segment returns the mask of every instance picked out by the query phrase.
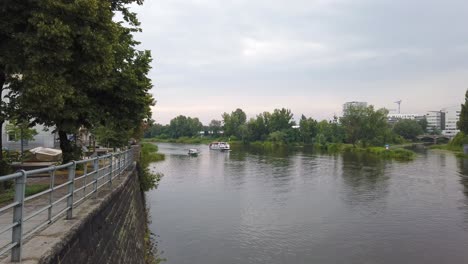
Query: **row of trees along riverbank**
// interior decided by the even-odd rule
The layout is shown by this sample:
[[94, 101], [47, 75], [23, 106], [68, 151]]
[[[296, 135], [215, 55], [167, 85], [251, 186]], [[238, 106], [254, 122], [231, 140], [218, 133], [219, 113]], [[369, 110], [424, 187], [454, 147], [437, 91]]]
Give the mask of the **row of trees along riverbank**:
[[[204, 127], [198, 118], [179, 116], [171, 120], [169, 125], [151, 124], [145, 135], [146, 138], [153, 138], [158, 141], [189, 143], [204, 143], [215, 139], [237, 141], [247, 144], [251, 144], [267, 146], [277, 145], [313, 145], [320, 149], [330, 151], [366, 151], [388, 157], [393, 150], [383, 152], [385, 144], [400, 144], [415, 140], [417, 136], [424, 133], [427, 128], [426, 120], [417, 121], [413, 120], [400, 120], [394, 124], [389, 124], [387, 120], [387, 110], [383, 109], [376, 110], [373, 106], [351, 106], [342, 117], [335, 117], [331, 120], [324, 120], [320, 121], [302, 115], [298, 123], [293, 120], [293, 115], [289, 109], [276, 109], [272, 112], [263, 112], [248, 120], [245, 113], [241, 108], [229, 113], [222, 114], [222, 120], [212, 120], [209, 125]], [[412, 156], [404, 150], [398, 150], [398, 155], [407, 158]], [[201, 138], [199, 131], [206, 131]]]

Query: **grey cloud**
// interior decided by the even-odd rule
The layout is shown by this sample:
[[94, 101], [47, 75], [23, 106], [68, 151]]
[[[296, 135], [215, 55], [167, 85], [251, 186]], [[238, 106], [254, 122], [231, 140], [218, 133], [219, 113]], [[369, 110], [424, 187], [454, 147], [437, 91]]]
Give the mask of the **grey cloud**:
[[[155, 60], [151, 74], [156, 87], [154, 93], [162, 106], [167, 102], [173, 102], [175, 94], [189, 95], [194, 102], [208, 95], [270, 95], [294, 94], [306, 96], [335, 94], [337, 99], [329, 103], [339, 105], [338, 100], [345, 100], [357, 93], [371, 95], [370, 99], [378, 100], [378, 94], [393, 94], [387, 90], [392, 89], [396, 97], [406, 97], [413, 101], [425, 88], [423, 84], [428, 77], [435, 78], [434, 82], [442, 85], [444, 81], [456, 86], [444, 87], [449, 93], [458, 94], [462, 99], [464, 87], [460, 87], [468, 68], [468, 29], [467, 25], [468, 1], [378, 0], [294, 0], [284, 1], [248, 0], [228, 1], [202, 0], [147, 0], [143, 7], [135, 7], [142, 22], [144, 32], [138, 36], [143, 48], [152, 50]], [[426, 106], [420, 104], [416, 110], [422, 111], [442, 103], [436, 98], [425, 100]], [[413, 84], [414, 92], [406, 90], [409, 83]], [[454, 104], [448, 101], [441, 104]], [[284, 104], [294, 105], [293, 101]]]

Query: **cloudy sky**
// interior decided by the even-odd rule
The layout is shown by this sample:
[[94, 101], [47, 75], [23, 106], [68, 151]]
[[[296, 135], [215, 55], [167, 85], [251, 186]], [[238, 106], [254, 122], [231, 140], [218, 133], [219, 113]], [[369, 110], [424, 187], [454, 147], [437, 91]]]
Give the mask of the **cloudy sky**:
[[212, 119], [220, 119], [221, 114], [241, 107], [249, 116], [282, 107], [290, 108], [297, 116], [304, 114], [318, 119], [327, 118], [340, 113], [342, 104], [347, 101], [366, 101], [378, 107], [398, 108], [393, 102], [402, 98], [402, 113], [419, 113], [459, 105], [464, 99], [464, 93], [468, 85], [468, 1], [464, 0], [206, 0], [146, 0], [143, 6], [134, 8], [142, 23], [143, 32], [136, 37], [142, 42], [142, 48], [151, 50], [154, 59], [151, 74], [154, 86], [152, 92], [158, 102], [153, 111], [153, 117], [157, 122], [166, 123], [179, 114], [200, 118], [203, 123], [207, 123]]

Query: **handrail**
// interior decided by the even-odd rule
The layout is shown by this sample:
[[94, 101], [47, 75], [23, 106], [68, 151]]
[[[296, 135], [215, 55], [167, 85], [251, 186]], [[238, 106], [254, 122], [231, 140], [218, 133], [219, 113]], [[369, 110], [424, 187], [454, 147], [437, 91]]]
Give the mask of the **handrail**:
[[[14, 201], [4, 206], [0, 207], [0, 216], [12, 210], [13, 214], [12, 222], [5, 226], [0, 226], [1, 234], [11, 230], [12, 234], [12, 238], [10, 242], [5, 245], [0, 245], [0, 257], [5, 254], [11, 251], [11, 262], [21, 262], [23, 243], [26, 238], [32, 235], [61, 217], [65, 214], [67, 219], [73, 218], [73, 209], [81, 205], [83, 201], [91, 197], [96, 198], [99, 189], [106, 185], [111, 189], [116, 187], [112, 185], [112, 180], [124, 174], [133, 163], [133, 149], [132, 148], [121, 152], [108, 154], [78, 161], [73, 161], [65, 164], [27, 171], [22, 170], [5, 176], [0, 176], [0, 183], [2, 182], [14, 180]], [[25, 189], [28, 177], [39, 173], [49, 173], [50, 181], [50, 185], [48, 189], [33, 195], [26, 197]], [[25, 203], [31, 200], [37, 199], [43, 195], [47, 203], [31, 212], [25, 212]], [[25, 232], [23, 223], [48, 211], [48, 216], [46, 220], [42, 220]], [[67, 178], [65, 183], [55, 186], [56, 171], [67, 169]], [[76, 169], [80, 168], [84, 166], [82, 172]], [[54, 213], [54, 208], [59, 211]], [[60, 189], [64, 187], [68, 187], [61, 190]]]

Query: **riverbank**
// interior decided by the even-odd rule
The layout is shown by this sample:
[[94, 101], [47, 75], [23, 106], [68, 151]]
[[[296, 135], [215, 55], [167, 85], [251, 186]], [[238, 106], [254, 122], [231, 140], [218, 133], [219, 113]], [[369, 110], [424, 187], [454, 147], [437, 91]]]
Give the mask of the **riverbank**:
[[[378, 157], [386, 159], [392, 159], [402, 161], [408, 161], [412, 160], [416, 157], [416, 153], [412, 151], [399, 146], [387, 149], [383, 147], [362, 147], [354, 146], [350, 144], [338, 143], [316, 144], [301, 144], [297, 143], [293, 144], [288, 144], [265, 141], [261, 142], [257, 142], [245, 143], [248, 145], [253, 147], [266, 149], [285, 148], [298, 148], [296, 149], [305, 148], [310, 148], [318, 151], [323, 153], [332, 154], [349, 152], [356, 153], [369, 154]], [[243, 144], [242, 142], [236, 142], [231, 144], [235, 149], [236, 145]]]
[[[152, 172], [149, 168], [150, 163], [157, 162], [165, 160], [165, 155], [158, 152], [158, 146], [154, 144], [146, 142], [142, 142], [141, 145], [141, 158], [138, 167], [138, 172], [140, 184], [140, 188], [143, 193], [157, 188], [159, 182], [164, 175], [161, 173]], [[145, 243], [145, 264], [157, 264], [162, 262], [165, 260], [160, 258], [155, 244], [151, 238], [151, 232], [149, 228], [151, 221], [148, 212], [145, 195], [143, 195], [143, 200], [145, 205], [146, 227], [144, 239]]]
[[459, 132], [448, 144], [435, 145], [428, 147], [431, 149], [436, 150], [440, 150], [449, 151], [460, 157], [468, 157], [468, 155], [464, 154], [463, 145], [468, 144], [468, 136], [466, 136], [463, 132]]

